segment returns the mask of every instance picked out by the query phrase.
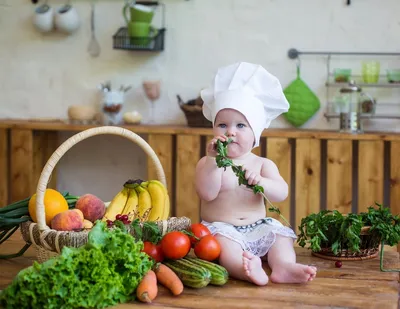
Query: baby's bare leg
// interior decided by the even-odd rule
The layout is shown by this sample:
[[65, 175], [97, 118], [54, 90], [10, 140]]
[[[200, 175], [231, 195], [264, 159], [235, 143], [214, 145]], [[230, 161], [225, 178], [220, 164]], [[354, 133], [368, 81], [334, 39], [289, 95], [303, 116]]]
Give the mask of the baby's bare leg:
[[221, 247], [221, 253], [219, 258], [219, 262], [222, 266], [226, 268], [230, 276], [236, 279], [248, 281], [254, 283], [258, 285], [265, 285], [268, 281], [268, 277], [262, 267], [261, 261], [259, 257], [253, 256], [249, 258], [238, 243], [220, 235], [215, 235]]
[[315, 278], [317, 270], [316, 267], [302, 264], [296, 263], [296, 255], [293, 246], [293, 240], [290, 238], [277, 235], [276, 237], [276, 241], [269, 251], [268, 254], [268, 263], [272, 271], [271, 276], [271, 281], [278, 283], [303, 283], [311, 281]]

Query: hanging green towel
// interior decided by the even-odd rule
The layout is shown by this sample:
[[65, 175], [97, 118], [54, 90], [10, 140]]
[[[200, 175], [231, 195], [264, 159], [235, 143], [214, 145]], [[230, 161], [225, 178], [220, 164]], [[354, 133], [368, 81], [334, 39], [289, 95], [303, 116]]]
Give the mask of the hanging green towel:
[[320, 101], [318, 98], [305, 83], [300, 77], [300, 69], [297, 65], [297, 78], [293, 81], [284, 89], [284, 93], [290, 105], [289, 111], [283, 114], [284, 116], [290, 123], [296, 127], [299, 127], [306, 123], [320, 108]]

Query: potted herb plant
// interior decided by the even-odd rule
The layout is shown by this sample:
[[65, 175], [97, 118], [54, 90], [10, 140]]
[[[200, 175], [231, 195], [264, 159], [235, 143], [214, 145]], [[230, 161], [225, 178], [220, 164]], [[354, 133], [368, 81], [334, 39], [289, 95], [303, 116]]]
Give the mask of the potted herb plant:
[[379, 244], [393, 246], [399, 243], [400, 239], [400, 219], [399, 215], [393, 215], [388, 208], [376, 202], [374, 206], [370, 206], [367, 212], [362, 212], [358, 214], [351, 213], [344, 215], [336, 210], [323, 210], [318, 213], [311, 214], [302, 219], [299, 228], [300, 233], [297, 241], [302, 248], [309, 244], [312, 254], [326, 259], [357, 260], [372, 258], [377, 257], [379, 250]]

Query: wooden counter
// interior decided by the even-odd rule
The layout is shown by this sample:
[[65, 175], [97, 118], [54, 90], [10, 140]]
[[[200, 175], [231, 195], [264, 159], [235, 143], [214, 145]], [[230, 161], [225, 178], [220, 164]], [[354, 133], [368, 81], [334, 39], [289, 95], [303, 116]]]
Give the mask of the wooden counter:
[[[116, 309], [145, 308], [225, 308], [234, 309], [238, 308], [287, 309], [303, 308], [312, 309], [330, 308], [373, 309], [397, 309], [399, 304], [399, 273], [379, 271], [379, 258], [362, 261], [343, 262], [342, 268], [335, 268], [334, 261], [325, 260], [311, 256], [310, 251], [302, 248], [296, 248], [298, 262], [306, 264], [315, 264], [319, 270], [315, 280], [305, 285], [287, 284], [276, 284], [270, 283], [264, 287], [258, 287], [246, 282], [231, 280], [223, 287], [210, 286], [200, 289], [185, 288], [183, 294], [177, 297], [172, 296], [167, 290], [160, 286], [158, 296], [152, 304], [144, 304], [136, 302], [111, 307]], [[32, 265], [35, 255], [35, 250], [31, 246], [23, 257], [7, 260], [0, 260], [0, 289], [4, 289], [21, 269]], [[2, 245], [2, 254], [18, 252], [24, 244], [18, 232], [12, 238]], [[398, 252], [385, 252], [385, 267], [400, 268]]]
[[[364, 211], [376, 202], [391, 206], [393, 214], [400, 214], [400, 133], [381, 132], [360, 134], [349, 134], [332, 131], [283, 129], [267, 129], [262, 136], [260, 146], [254, 150], [256, 154], [267, 157], [275, 162], [285, 180], [289, 183], [290, 189], [289, 197], [283, 202], [275, 204], [290, 221], [292, 226], [297, 227], [302, 218], [321, 209], [336, 209], [344, 213]], [[58, 132], [63, 131], [79, 132], [95, 125], [77, 125], [56, 121], [0, 120], [0, 179], [9, 181], [0, 181], [0, 206], [25, 198], [35, 190], [41, 171], [47, 160], [60, 144], [58, 140]], [[146, 125], [131, 125], [124, 127], [138, 134], [143, 135], [159, 157], [165, 172], [171, 199], [172, 215], [189, 217], [194, 221], [200, 220], [199, 209], [200, 202], [197, 196], [193, 182], [196, 163], [205, 153], [206, 141], [211, 138], [212, 132], [211, 128], [191, 128], [186, 126]], [[147, 168], [149, 178], [156, 178], [154, 168], [149, 160]], [[48, 187], [56, 188], [56, 168]]]

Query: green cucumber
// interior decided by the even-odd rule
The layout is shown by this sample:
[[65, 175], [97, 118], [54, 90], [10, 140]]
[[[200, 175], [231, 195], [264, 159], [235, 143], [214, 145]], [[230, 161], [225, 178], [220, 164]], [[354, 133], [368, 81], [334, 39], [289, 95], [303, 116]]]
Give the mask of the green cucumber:
[[211, 279], [210, 284], [215, 285], [222, 285], [226, 284], [229, 278], [229, 275], [227, 270], [222, 266], [215, 263], [211, 262], [195, 257], [191, 257], [185, 256], [187, 257], [183, 258], [190, 262], [206, 269], [210, 271], [211, 275]]
[[188, 261], [184, 259], [180, 259], [176, 260], [164, 260], [163, 263], [171, 269], [180, 279], [185, 286], [193, 288], [202, 288], [206, 286], [210, 283], [211, 279], [211, 275], [210, 271], [206, 269]]

